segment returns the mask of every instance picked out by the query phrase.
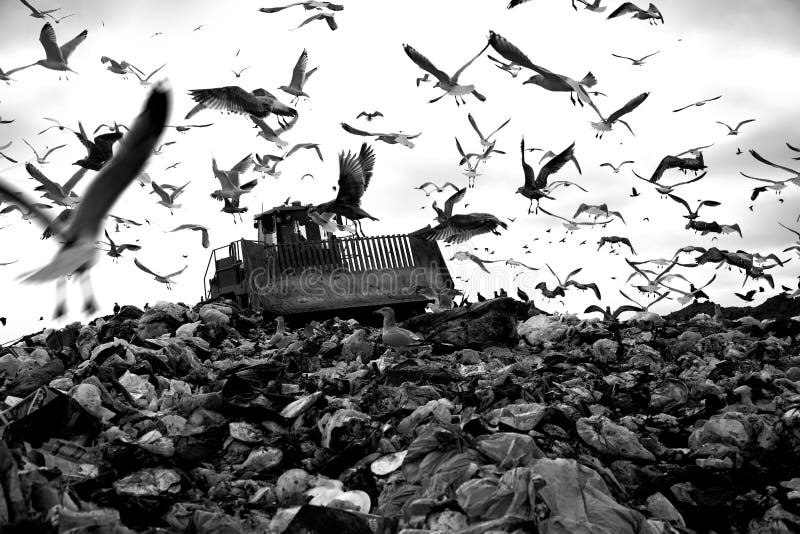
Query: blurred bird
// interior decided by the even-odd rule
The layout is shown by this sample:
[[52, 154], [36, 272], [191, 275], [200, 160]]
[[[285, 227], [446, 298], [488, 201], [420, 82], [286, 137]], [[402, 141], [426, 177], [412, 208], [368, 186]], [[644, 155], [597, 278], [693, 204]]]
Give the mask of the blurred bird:
[[14, 159], [8, 156], [1, 151], [4, 150], [11, 146], [12, 142], [8, 142], [8, 143], [2, 146], [0, 146], [0, 156], [12, 163], [17, 163], [17, 160]]
[[99, 135], [94, 138], [94, 141], [90, 141], [80, 121], [79, 124], [79, 131], [75, 133], [78, 138], [87, 150], [88, 153], [86, 157], [77, 161], [72, 165], [77, 165], [86, 169], [98, 171], [112, 158], [113, 152], [113, 145], [123, 137], [123, 135], [118, 128], [113, 132]]
[[178, 271], [165, 275], [160, 275], [154, 272], [139, 262], [137, 258], [134, 258], [134, 264], [141, 270], [149, 274], [153, 275], [155, 280], [159, 282], [164, 283], [168, 289], [172, 289], [171, 285], [175, 283], [172, 278], [177, 276], [183, 272], [188, 268], [188, 265]]
[[79, 197], [72, 191], [78, 182], [84, 177], [87, 171], [81, 167], [63, 186], [47, 178], [41, 171], [31, 164], [29, 162], [26, 166], [26, 170], [31, 177], [41, 184], [34, 189], [38, 191], [44, 191], [43, 198], [46, 198], [61, 206], [70, 207], [78, 203]]
[[23, 141], [33, 152], [36, 160], [38, 164], [42, 165], [50, 163], [47, 159], [48, 156], [55, 151], [65, 147], [67, 145], [60, 145], [53, 148], [47, 150], [44, 154], [40, 156], [38, 152], [27, 140], [23, 139]]

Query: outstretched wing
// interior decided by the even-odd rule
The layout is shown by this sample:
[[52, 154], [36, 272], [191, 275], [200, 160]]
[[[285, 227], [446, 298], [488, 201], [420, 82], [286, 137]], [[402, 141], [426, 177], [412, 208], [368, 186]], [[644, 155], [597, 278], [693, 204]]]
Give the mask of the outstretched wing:
[[[269, 113], [269, 106], [262, 105], [259, 99], [253, 94], [237, 86], [226, 86], [215, 88], [190, 90], [189, 93], [195, 102], [209, 108], [228, 111], [241, 114], [250, 114], [261, 118], [266, 117]], [[275, 96], [267, 94], [275, 100]]]
[[188, 264], [181, 269], [180, 270], [169, 274], [164, 277], [168, 279], [169, 279], [178, 275], [185, 271], [188, 267]]
[[84, 30], [74, 38], [60, 47], [60, 51], [61, 55], [66, 62], [77, 47], [79, 45], [85, 40], [88, 34], [88, 30]]
[[141, 270], [156, 277], [160, 276], [158, 275], [138, 261], [138, 259], [134, 257], [134, 264]]
[[305, 75], [308, 59], [307, 51], [304, 49], [297, 61], [293, 71], [292, 78], [290, 84], [292, 88], [302, 89], [305, 79]]
[[346, 123], [342, 122], [341, 125], [345, 131], [354, 135], [365, 136], [374, 136], [375, 134], [362, 130], [355, 128], [351, 126]]
[[359, 162], [364, 180], [364, 190], [368, 188], [373, 172], [375, 161], [375, 157], [374, 150], [365, 141], [361, 147], [359, 155]]
[[547, 185], [548, 177], [558, 172], [566, 163], [574, 158], [574, 149], [575, 143], [573, 142], [572, 144], [545, 164], [540, 170], [538, 176], [533, 185], [538, 189], [544, 189]]
[[357, 155], [349, 151], [346, 155], [343, 151], [339, 156], [339, 166], [340, 170], [336, 202], [356, 206], [360, 206], [360, 202], [365, 190], [365, 181], [362, 167]]
[[607, 19], [615, 18], [626, 14], [633, 13], [639, 13], [645, 11], [640, 8], [634, 4], [630, 2], [625, 2], [618, 7], [609, 15], [608, 15]]
[[454, 74], [451, 79], [453, 83], [457, 83], [458, 80], [461, 73], [479, 57], [485, 52], [485, 50], [489, 48], [490, 45], [487, 41], [487, 44], [473, 57], [468, 61], [460, 68]]
[[755, 159], [765, 164], [791, 173], [796, 175], [800, 174], [798, 171], [791, 169], [787, 167], [776, 164], [770, 161], [758, 154], [755, 150], [751, 149], [749, 152]]
[[649, 92], [644, 92], [633, 98], [628, 102], [620, 108], [614, 112], [608, 117], [607, 122], [612, 123], [616, 121], [621, 117], [637, 108], [637, 107], [643, 103], [645, 99], [649, 96]]
[[551, 71], [535, 64], [517, 47], [505, 38], [498, 34], [490, 30], [490, 34], [489, 43], [495, 51], [507, 60], [514, 64], [527, 68], [543, 75], [554, 75]]
[[445, 205], [445, 209], [444, 211], [446, 216], [449, 217], [452, 215], [453, 209], [455, 204], [463, 200], [467, 190], [466, 187], [457, 191], [446, 200]]
[[441, 82], [447, 84], [451, 83], [450, 77], [445, 73], [432, 64], [430, 60], [410, 45], [406, 44], [403, 46], [404, 50], [408, 56], [418, 67], [434, 76]]

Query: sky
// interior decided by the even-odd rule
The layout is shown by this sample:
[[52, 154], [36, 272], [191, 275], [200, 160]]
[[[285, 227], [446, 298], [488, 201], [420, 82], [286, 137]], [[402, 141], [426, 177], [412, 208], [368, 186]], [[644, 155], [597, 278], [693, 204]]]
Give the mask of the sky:
[[[363, 139], [343, 132], [341, 121], [369, 131], [422, 133], [413, 149], [373, 141], [377, 157], [374, 176], [361, 206], [381, 220], [363, 223], [368, 235], [406, 233], [433, 222], [432, 200], [443, 203], [448, 193], [429, 197], [414, 188], [425, 181], [466, 183], [453, 137], [471, 152], [481, 147], [466, 118], [471, 112], [484, 133], [512, 118], [496, 138], [501, 153], [491, 156], [456, 212], [490, 212], [510, 224], [501, 236], [481, 235], [466, 245], [442, 247], [445, 258], [466, 249], [485, 259], [513, 258], [541, 270], [528, 272], [494, 262], [488, 275], [469, 262], [448, 262], [458, 287], [471, 295], [521, 287], [545, 310], [579, 312], [598, 300], [589, 292], [569, 291], [564, 302], [544, 300], [532, 287], [540, 281], [555, 285], [546, 263], [560, 275], [582, 266], [578, 282], [596, 281], [602, 292], [601, 305], [623, 304], [619, 289], [645, 303], [650, 300], [624, 283], [631, 270], [623, 260], [671, 257], [680, 246], [693, 245], [763, 253], [778, 252], [794, 243], [794, 235], [778, 226], [779, 221], [800, 230], [797, 186], [790, 185], [779, 196], [769, 190], [751, 203], [750, 190], [758, 184], [738, 172], [781, 180], [792, 176], [762, 165], [746, 152], [751, 148], [777, 163], [800, 169], [784, 142], [800, 145], [795, 70], [800, 44], [795, 32], [800, 4], [791, 0], [664, 0], [657, 2], [666, 22], [655, 26], [631, 18], [605, 19], [617, 2], [604, 13], [572, 9], [568, 0], [534, 0], [510, 10], [500, 0], [410, 0], [400, 4], [373, 0], [344, 0], [336, 32], [320, 21], [293, 29], [314, 12], [295, 7], [271, 15], [257, 9], [282, 3], [265, 1], [214, 2], [194, 0], [113, 2], [101, 0], [34, 1], [36, 7], [75, 15], [53, 26], [61, 44], [88, 28], [88, 36], [69, 59], [76, 73], [60, 80], [60, 73], [37, 66], [14, 74], [12, 84], [0, 84], [0, 119], [0, 145], [14, 141], [4, 152], [20, 163], [0, 162], [0, 176], [30, 194], [35, 185], [23, 168], [33, 155], [22, 139], [41, 149], [67, 143], [40, 170], [61, 183], [74, 173], [85, 150], [72, 133], [55, 129], [38, 136], [50, 116], [75, 129], [79, 119], [90, 133], [101, 123], [131, 123], [149, 93], [133, 75], [125, 79], [106, 70], [100, 56], [128, 61], [147, 73], [166, 63], [153, 79], [167, 79], [174, 97], [170, 125], [185, 124], [183, 117], [193, 105], [187, 90], [232, 85], [267, 89], [288, 104], [292, 97], [276, 89], [288, 82], [300, 52], [308, 50], [309, 68], [320, 67], [305, 86], [310, 98], [297, 103], [298, 124], [284, 136], [290, 143], [319, 142], [325, 161], [303, 150], [281, 164], [281, 178], [265, 177], [241, 202], [250, 209], [238, 223], [208, 196], [219, 186], [210, 169], [213, 156], [225, 170], [249, 153], [280, 154], [277, 146], [258, 137], [247, 117], [205, 110], [187, 122], [214, 126], [181, 134], [168, 128], [161, 141], [178, 141], [150, 159], [146, 171], [157, 183], [190, 183], [173, 215], [146, 189], [132, 183], [110, 213], [151, 224], [111, 233], [115, 242], [141, 244], [140, 252], [125, 252], [118, 263], [103, 254], [91, 275], [102, 313], [110, 313], [114, 302], [139, 305], [163, 300], [196, 303], [201, 297], [210, 250], [241, 238], [256, 239], [251, 216], [291, 199], [313, 204], [331, 200], [338, 176], [337, 153], [359, 148]], [[590, 109], [572, 106], [567, 95], [521, 84], [532, 72], [513, 78], [483, 56], [463, 72], [460, 82], [473, 84], [488, 99], [457, 106], [451, 97], [429, 104], [441, 92], [430, 84], [414, 85], [421, 71], [405, 54], [402, 45], [408, 42], [450, 75], [486, 44], [490, 29], [509, 39], [539, 65], [579, 80], [590, 70], [598, 79], [596, 104], [607, 114], [641, 92], [650, 91], [648, 99], [627, 118], [636, 136], [619, 126], [598, 140], [588, 122], [598, 120]], [[55, 284], [23, 285], [17, 277], [50, 261], [58, 243], [39, 239], [42, 229], [14, 214], [0, 215], [0, 262], [17, 262], [0, 268], [0, 316], [8, 317], [0, 341], [74, 321], [84, 321], [79, 284], [68, 284], [69, 315], [54, 321]], [[583, 173], [568, 165], [555, 176], [584, 186], [557, 190], [556, 199], [541, 202], [548, 211], [569, 217], [580, 203], [601, 204], [622, 212], [626, 221], [566, 234], [560, 222], [543, 214], [527, 214], [528, 200], [514, 193], [523, 181], [518, 146], [523, 135], [527, 145], [559, 152], [573, 142]], [[701, 219], [741, 225], [743, 238], [731, 233], [715, 240], [684, 229], [683, 208], [634, 177], [630, 169], [648, 177], [663, 156], [713, 143], [704, 153], [709, 174], [702, 180], [675, 191], [686, 200], [715, 199], [723, 205], [701, 211]], [[38, 38], [42, 25], [19, 1], [0, 1], [0, 68], [6, 71], [44, 57]], [[764, 286], [755, 303], [775, 293], [765, 283], [751, 282], [742, 289], [743, 274], [706, 266], [676, 270], [700, 286], [716, 273], [716, 283], [705, 291], [724, 306], [742, 303], [733, 293]], [[790, 251], [779, 255], [794, 260], [773, 273], [776, 283], [796, 288], [800, 261]], [[611, 235], [629, 237], [638, 253], [597, 251], [598, 238]], [[171, 290], [134, 266], [134, 257], [156, 272], [169, 273], [188, 265]], [[203, 249], [197, 232], [166, 232], [183, 223], [203, 224], [211, 230], [211, 249]], [[733, 137], [715, 120], [732, 124], [756, 118]], [[677, 113], [670, 110], [719, 94], [720, 100]], [[641, 67], [610, 54], [638, 57], [660, 50]], [[616, 175], [600, 163], [635, 160]], [[368, 123], [356, 114], [379, 109], [385, 116]], [[668, 299], [653, 308], [664, 313], [680, 306]], [[95, 174], [91, 171], [76, 189], [80, 195]], [[540, 152], [527, 154], [538, 173]], [[684, 176], [675, 170], [663, 182], [680, 181]], [[231, 71], [249, 67], [238, 79]], [[628, 197], [633, 185], [642, 196]]]

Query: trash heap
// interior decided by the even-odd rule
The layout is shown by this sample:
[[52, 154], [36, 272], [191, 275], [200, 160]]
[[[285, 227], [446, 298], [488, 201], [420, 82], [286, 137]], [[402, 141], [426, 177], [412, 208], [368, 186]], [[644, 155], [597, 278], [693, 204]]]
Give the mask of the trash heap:
[[786, 533], [800, 530], [800, 326], [794, 320], [726, 322], [701, 314], [680, 323], [649, 314], [630, 322], [585, 321], [573, 316], [532, 315], [514, 300], [500, 297], [460, 310], [410, 319], [405, 325], [427, 338], [427, 344], [403, 351], [382, 345], [379, 324], [336, 319], [280, 330], [227, 301], [189, 306], [161, 302], [145, 311], [126, 305], [117, 315], [29, 336], [0, 352], [3, 406], [0, 415], [0, 522], [2, 532], [117, 533], [143, 532], [230, 533], [549, 533], [648, 534], [682, 532]]

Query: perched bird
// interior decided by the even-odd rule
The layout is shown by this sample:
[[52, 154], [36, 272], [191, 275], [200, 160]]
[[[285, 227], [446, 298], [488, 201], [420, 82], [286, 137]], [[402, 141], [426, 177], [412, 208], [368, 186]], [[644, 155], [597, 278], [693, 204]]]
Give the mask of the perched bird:
[[698, 101], [687, 105], [673, 110], [673, 112], [679, 112], [688, 108], [693, 107], [700, 107], [705, 105], [706, 103], [720, 99], [723, 95], [718, 95], [720, 96], [710, 98], [703, 100]]
[[476, 298], [478, 302], [484, 302], [487, 300], [485, 296], [484, 296], [479, 292], [476, 293]]
[[632, 18], [640, 20], [647, 20], [650, 24], [655, 25], [659, 19], [663, 25], [664, 21], [663, 16], [659, 10], [654, 4], [650, 3], [646, 11], [630, 2], [624, 2], [612, 12], [606, 19], [612, 19], [627, 14], [632, 14]]
[[97, 260], [95, 244], [103, 220], [112, 205], [145, 165], [165, 126], [170, 106], [170, 92], [158, 85], [152, 91], [141, 114], [137, 118], [113, 159], [98, 174], [82, 196], [82, 200], [66, 225], [53, 225], [54, 221], [8, 185], [0, 181], [0, 193], [17, 203], [28, 207], [44, 226], [50, 226], [63, 243], [59, 251], [49, 264], [28, 274], [24, 280], [31, 282], [41, 282], [57, 279], [57, 290], [59, 298], [55, 313], [58, 318], [66, 312], [64, 291], [65, 276], [75, 273], [81, 278], [84, 295], [84, 308], [87, 313], [94, 312], [97, 308], [88, 277], [89, 271]]
[[477, 91], [474, 85], [462, 85], [458, 83], [459, 78], [463, 71], [477, 59], [489, 46], [488, 42], [478, 53], [460, 68], [455, 73], [452, 77], [448, 75], [433, 65], [431, 61], [410, 45], [406, 44], [403, 45], [404, 51], [408, 56], [418, 67], [434, 76], [439, 81], [433, 86], [444, 90], [443, 94], [429, 101], [429, 103], [433, 103], [448, 95], [453, 96], [458, 106], [461, 102], [465, 104], [464, 95], [471, 94], [481, 101], [485, 101], [486, 97]]
[[642, 57], [637, 59], [612, 53], [611, 55], [618, 58], [622, 59], [626, 59], [631, 61], [633, 66], [642, 66], [647, 58], [654, 56], [660, 52], [660, 50]]
[[197, 224], [182, 224], [171, 230], [168, 232], [175, 232], [183, 230], [188, 230], [197, 231], [201, 232], [201, 241], [203, 248], [208, 248], [210, 245], [209, 232], [207, 227]]
[[88, 31], [84, 30], [70, 41], [59, 47], [57, 43], [55, 32], [51, 24], [48, 21], [43, 27], [40, 33], [40, 42], [45, 50], [46, 58], [25, 66], [10, 70], [6, 75], [38, 65], [52, 70], [61, 71], [67, 71], [75, 73], [68, 64], [68, 60], [74, 51], [87, 37]]
[[23, 141], [33, 152], [36, 160], [38, 164], [42, 165], [50, 163], [47, 159], [48, 156], [55, 151], [65, 147], [67, 145], [60, 145], [53, 148], [48, 149], [44, 154], [40, 156], [38, 152], [27, 140], [23, 139]]
[[297, 61], [293, 70], [292, 77], [289, 85], [280, 86], [279, 89], [293, 96], [291, 103], [296, 103], [300, 97], [310, 98], [308, 94], [304, 92], [304, 86], [309, 77], [318, 69], [316, 68], [307, 71], [308, 55], [306, 50], [304, 49]]
[[81, 123], [79, 121], [79, 131], [75, 133], [78, 138], [87, 150], [88, 153], [86, 157], [77, 161], [72, 165], [77, 165], [86, 169], [98, 171], [110, 160], [113, 154], [113, 145], [124, 136], [118, 129], [113, 132], [99, 135], [94, 138], [94, 141], [90, 141]]
[[155, 280], [162, 283], [166, 285], [167, 289], [171, 289], [171, 285], [175, 283], [172, 279], [180, 274], [188, 268], [188, 265], [178, 271], [165, 275], [160, 275], [154, 272], [139, 262], [137, 258], [134, 258], [134, 264], [141, 270], [149, 274], [153, 275]]
[[121, 308], [119, 304], [116, 302], [115, 302], [113, 307], [113, 311], [114, 315], [116, 315], [120, 312]]
[[339, 176], [337, 198], [316, 206], [310, 210], [322, 215], [329, 213], [345, 217], [353, 221], [357, 228], [364, 235], [361, 225], [361, 219], [368, 218], [372, 220], [379, 220], [360, 208], [361, 199], [369, 185], [374, 170], [375, 156], [373, 149], [365, 141], [357, 155], [350, 152], [346, 154], [342, 151], [339, 155]]
[[612, 168], [614, 173], [619, 173], [619, 172], [623, 165], [635, 163], [634, 161], [630, 160], [625, 160], [627, 161], [623, 161], [618, 165], [616, 166], [611, 163], [606, 162], [599, 165], [602, 167], [606, 166]]
[[297, 116], [297, 111], [281, 102], [273, 95], [264, 89], [260, 88], [249, 92], [237, 86], [226, 86], [217, 88], [189, 90], [189, 94], [197, 104], [186, 116], [186, 121], [203, 109], [209, 108], [264, 118], [271, 114], [281, 117], [292, 117]]
[[381, 340], [384, 345], [397, 349], [404, 349], [408, 347], [417, 346], [422, 344], [424, 340], [417, 334], [408, 330], [399, 327], [396, 322], [394, 309], [388, 307], [384, 307], [374, 312], [383, 316], [383, 321], [381, 333]]
[[376, 140], [384, 142], [388, 144], [400, 144], [409, 148], [414, 148], [414, 144], [411, 140], [420, 136], [422, 132], [412, 135], [401, 133], [373, 133], [355, 128], [345, 123], [341, 123], [342, 128], [347, 132], [354, 135], [363, 136], [372, 136], [376, 137]]
[[141, 249], [141, 246], [134, 244], [125, 244], [117, 245], [110, 237], [107, 231], [104, 229], [104, 234], [108, 242], [99, 242], [109, 246], [109, 250], [107, 251], [107, 255], [111, 257], [116, 259], [120, 257], [125, 250], [137, 251]]
[[377, 117], [384, 117], [384, 115], [379, 111], [365, 112], [367, 111], [362, 111], [357, 115], [356, 119], [360, 119], [363, 115], [364, 116], [369, 123]]
[[749, 120], [744, 120], [738, 123], [738, 125], [734, 128], [725, 123], [720, 121], [715, 121], [719, 124], [725, 126], [728, 130], [728, 135], [738, 135], [740, 127], [745, 124], [756, 121], [753, 119], [747, 119]]

